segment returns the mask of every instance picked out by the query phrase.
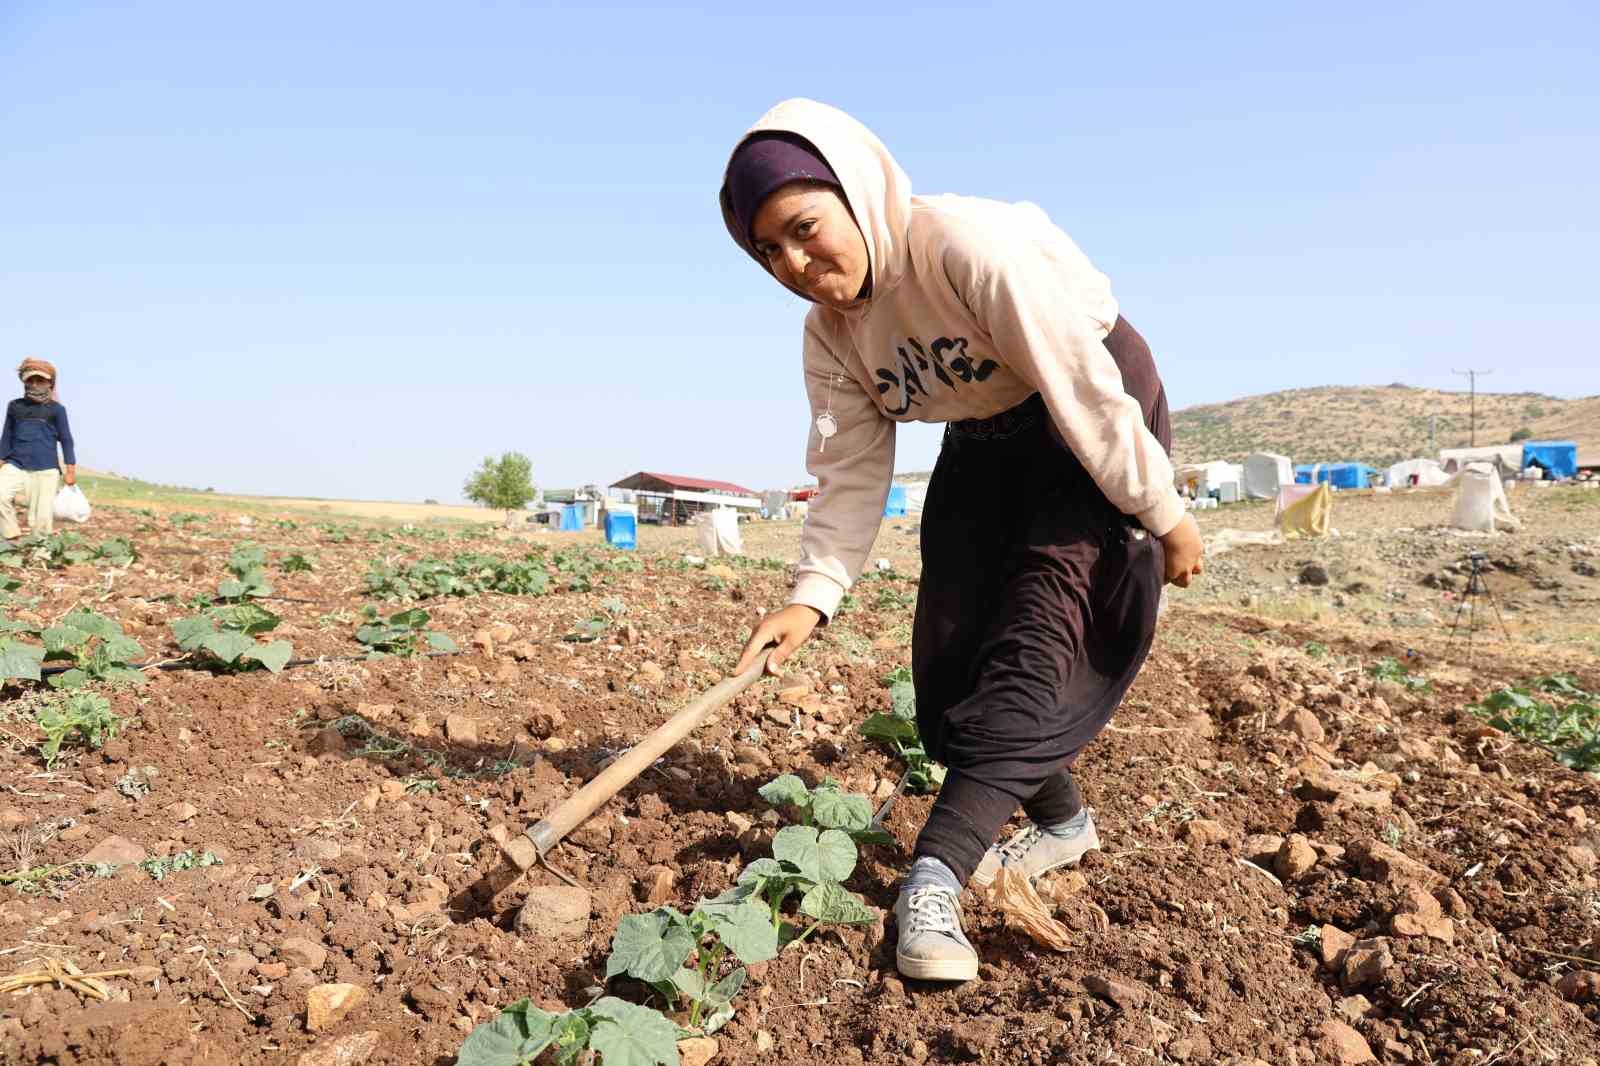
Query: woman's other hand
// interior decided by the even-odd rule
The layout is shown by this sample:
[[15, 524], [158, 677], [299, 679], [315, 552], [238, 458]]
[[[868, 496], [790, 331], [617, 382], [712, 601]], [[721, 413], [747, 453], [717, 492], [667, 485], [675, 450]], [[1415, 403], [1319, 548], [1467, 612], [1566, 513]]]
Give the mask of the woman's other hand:
[[774, 676], [780, 673], [779, 668], [812, 634], [823, 616], [816, 609], [800, 604], [792, 604], [766, 616], [757, 624], [734, 670], [734, 675], [742, 674], [754, 665], [768, 646], [777, 644], [767, 664], [767, 673]]
[[1165, 581], [1185, 588], [1189, 587], [1192, 578], [1203, 573], [1203, 561], [1204, 547], [1196, 520], [1192, 514], [1186, 514], [1177, 526], [1159, 538], [1163, 545], [1165, 558]]

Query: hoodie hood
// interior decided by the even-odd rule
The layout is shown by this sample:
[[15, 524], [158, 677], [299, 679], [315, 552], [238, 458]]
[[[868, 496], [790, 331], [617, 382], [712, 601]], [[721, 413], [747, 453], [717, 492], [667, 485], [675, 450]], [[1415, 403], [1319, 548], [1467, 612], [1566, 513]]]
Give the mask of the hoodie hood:
[[[852, 117], [833, 107], [798, 97], [780, 103], [764, 115], [741, 138], [734, 151], [752, 135], [765, 132], [788, 132], [807, 141], [835, 173], [867, 246], [872, 294], [876, 296], [891, 289], [905, 271], [911, 208], [911, 182], [876, 135]], [[726, 164], [719, 198], [726, 227], [736, 243], [770, 275], [771, 270], [738, 225], [729, 201]], [[808, 301], [816, 302], [802, 291], [790, 289]]]

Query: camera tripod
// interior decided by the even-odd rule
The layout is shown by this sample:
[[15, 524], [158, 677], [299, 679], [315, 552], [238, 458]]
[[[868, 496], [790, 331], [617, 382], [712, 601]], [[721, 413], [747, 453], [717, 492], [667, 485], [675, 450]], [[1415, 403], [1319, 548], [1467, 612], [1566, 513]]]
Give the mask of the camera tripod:
[[1471, 552], [1468, 557], [1470, 567], [1466, 588], [1458, 604], [1449, 634], [1450, 639], [1454, 639], [1461, 624], [1463, 612], [1467, 614], [1467, 627], [1466, 631], [1468, 655], [1470, 660], [1472, 640], [1477, 628], [1477, 614], [1479, 597], [1487, 601], [1504, 638], [1509, 641], [1509, 635], [1496, 600], [1486, 581], [1485, 570], [1486, 556], [1480, 552]]

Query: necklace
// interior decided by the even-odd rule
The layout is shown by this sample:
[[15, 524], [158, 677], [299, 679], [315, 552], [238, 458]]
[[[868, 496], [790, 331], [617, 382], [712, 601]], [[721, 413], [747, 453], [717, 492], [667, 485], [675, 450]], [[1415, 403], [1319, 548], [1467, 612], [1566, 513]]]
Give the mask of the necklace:
[[822, 442], [819, 448], [819, 454], [825, 452], [826, 441], [838, 433], [838, 423], [832, 409], [832, 397], [835, 384], [843, 380], [837, 375], [830, 375], [829, 388], [826, 409], [815, 419], [815, 426]]

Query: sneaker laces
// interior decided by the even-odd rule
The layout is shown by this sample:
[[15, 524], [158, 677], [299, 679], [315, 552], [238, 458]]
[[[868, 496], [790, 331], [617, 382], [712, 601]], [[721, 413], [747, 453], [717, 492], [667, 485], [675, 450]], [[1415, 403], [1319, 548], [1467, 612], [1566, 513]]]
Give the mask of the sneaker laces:
[[960, 930], [954, 895], [946, 889], [937, 887], [911, 889], [908, 901], [909, 933], [933, 932], [959, 936]]
[[1028, 825], [1013, 836], [999, 851], [1003, 864], [1010, 864], [1020, 860], [1043, 835], [1043, 831], [1039, 825], [1030, 821]]

